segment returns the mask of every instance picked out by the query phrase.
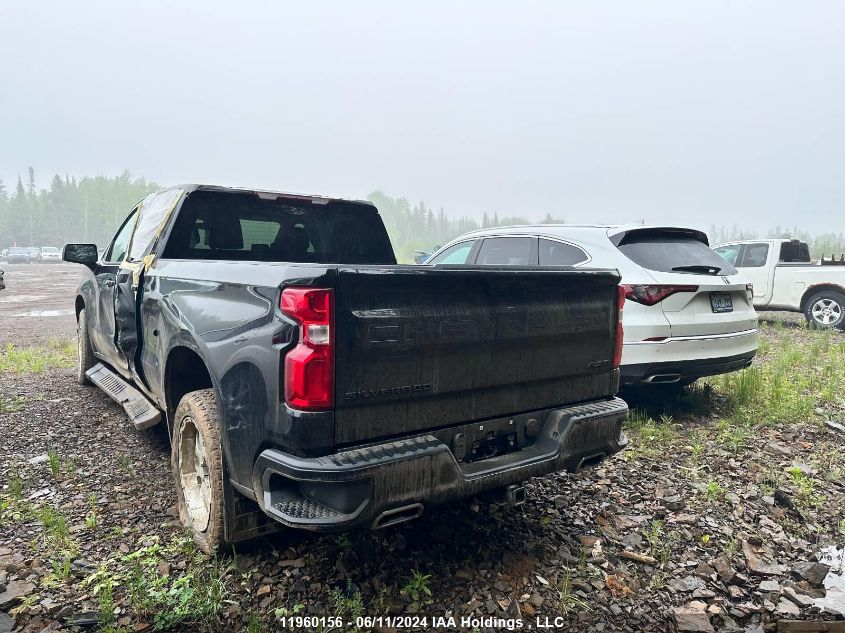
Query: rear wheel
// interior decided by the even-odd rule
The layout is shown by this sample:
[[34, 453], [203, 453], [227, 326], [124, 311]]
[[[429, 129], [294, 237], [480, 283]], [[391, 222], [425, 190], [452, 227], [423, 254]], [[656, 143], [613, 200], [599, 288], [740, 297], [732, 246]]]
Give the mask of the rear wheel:
[[76, 378], [78, 383], [84, 385], [90, 384], [85, 372], [93, 367], [96, 362], [92, 349], [88, 330], [86, 309], [84, 307], [79, 313], [77, 321], [77, 374]]
[[810, 327], [817, 329], [831, 329], [836, 328], [845, 329], [845, 295], [835, 291], [821, 291], [812, 295], [805, 303], [804, 314]]
[[210, 553], [224, 543], [223, 521], [224, 517], [223, 475], [222, 451], [220, 438], [218, 409], [214, 390], [207, 389], [188, 393], [181, 400], [176, 410], [171, 448], [171, 462], [176, 485], [180, 518], [184, 526], [191, 531], [194, 540], [203, 552]]

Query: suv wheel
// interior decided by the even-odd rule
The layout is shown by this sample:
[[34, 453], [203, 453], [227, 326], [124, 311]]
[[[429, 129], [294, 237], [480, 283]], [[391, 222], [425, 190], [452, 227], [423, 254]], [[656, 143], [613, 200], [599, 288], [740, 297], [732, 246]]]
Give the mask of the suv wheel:
[[176, 485], [180, 518], [184, 526], [191, 531], [195, 541], [202, 551], [211, 553], [224, 542], [223, 522], [224, 512], [222, 451], [220, 439], [218, 407], [214, 390], [207, 389], [188, 393], [181, 400], [176, 410], [171, 448], [171, 462]]
[[78, 383], [84, 385], [90, 384], [85, 372], [93, 367], [96, 362], [92, 350], [87, 323], [87, 314], [84, 307], [79, 313], [77, 321], [77, 362], [76, 366], [77, 372], [76, 378]]
[[804, 314], [810, 327], [818, 329], [831, 329], [836, 328], [845, 329], [845, 295], [835, 291], [821, 291], [812, 295], [805, 303]]

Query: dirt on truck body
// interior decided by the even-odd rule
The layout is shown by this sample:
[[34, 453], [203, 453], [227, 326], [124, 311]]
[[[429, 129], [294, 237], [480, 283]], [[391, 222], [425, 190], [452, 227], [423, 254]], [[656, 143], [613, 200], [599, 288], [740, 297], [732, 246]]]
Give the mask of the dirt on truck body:
[[317, 530], [340, 530], [361, 524], [376, 528], [415, 518], [429, 506], [504, 486], [517, 502], [525, 479], [561, 470], [575, 471], [598, 464], [627, 444], [622, 429], [628, 406], [614, 396], [618, 388], [622, 306], [616, 271], [561, 268], [484, 267], [426, 268], [398, 265], [377, 208], [366, 202], [192, 185], [152, 193], [134, 208], [102, 256], [92, 244], [66, 245], [63, 258], [87, 267], [74, 304], [78, 323], [78, 381], [93, 382], [121, 404], [139, 430], [165, 421], [172, 440], [172, 460], [182, 519], [205, 549], [259, 535], [282, 525]]

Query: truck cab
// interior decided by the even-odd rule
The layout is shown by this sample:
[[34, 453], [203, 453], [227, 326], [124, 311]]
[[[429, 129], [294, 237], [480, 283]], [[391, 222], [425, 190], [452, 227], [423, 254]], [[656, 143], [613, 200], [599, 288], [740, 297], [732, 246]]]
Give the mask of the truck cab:
[[753, 286], [753, 300], [755, 309], [803, 313], [809, 326], [818, 329], [845, 328], [845, 260], [830, 258], [813, 262], [808, 243], [793, 239], [765, 239], [729, 242], [714, 247], [715, 252], [741, 272]]

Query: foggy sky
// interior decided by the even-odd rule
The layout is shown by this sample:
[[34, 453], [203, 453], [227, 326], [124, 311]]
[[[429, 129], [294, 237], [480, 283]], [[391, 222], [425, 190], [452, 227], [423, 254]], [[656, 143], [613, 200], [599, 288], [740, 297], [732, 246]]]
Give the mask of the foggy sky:
[[845, 231], [845, 2], [550, 1], [546, 2], [192, 2], [44, 2], [1, 0], [0, 5], [0, 176], [10, 189], [32, 164], [40, 187], [47, 187], [52, 174], [115, 175], [125, 169], [161, 183], [202, 182], [359, 197], [375, 189], [445, 209], [448, 215], [521, 215], [537, 221], [547, 213], [575, 222], [669, 222], [703, 227], [734, 224], [764, 230], [777, 224], [817, 231]]

